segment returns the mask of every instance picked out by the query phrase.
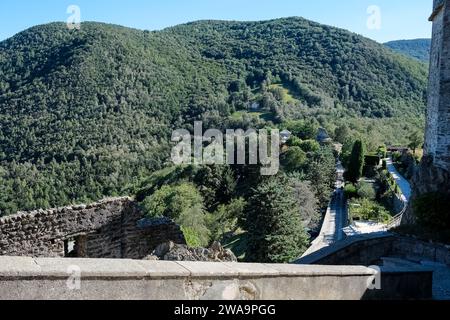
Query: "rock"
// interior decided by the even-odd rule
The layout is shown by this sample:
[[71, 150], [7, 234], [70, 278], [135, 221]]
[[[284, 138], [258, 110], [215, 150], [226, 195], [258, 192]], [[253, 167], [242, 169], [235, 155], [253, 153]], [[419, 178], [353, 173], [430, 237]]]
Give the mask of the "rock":
[[192, 261], [215, 262], [236, 262], [237, 260], [236, 256], [229, 250], [223, 248], [220, 243], [214, 242], [210, 248], [189, 248], [188, 246], [176, 244], [172, 242], [168, 242], [160, 245], [153, 251], [151, 255], [145, 258], [146, 260], [150, 257], [156, 257], [160, 260], [173, 261]]
[[175, 245], [173, 242], [168, 242], [160, 245], [153, 251], [152, 255], [156, 256], [157, 257], [163, 257], [173, 249]]
[[158, 261], [159, 259], [158, 257], [153, 255], [150, 255], [146, 257], [142, 260], [151, 261]]

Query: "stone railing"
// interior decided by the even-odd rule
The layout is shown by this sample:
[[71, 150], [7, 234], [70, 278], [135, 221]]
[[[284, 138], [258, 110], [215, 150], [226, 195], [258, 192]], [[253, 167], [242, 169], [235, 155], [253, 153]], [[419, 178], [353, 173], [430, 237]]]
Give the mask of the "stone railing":
[[418, 259], [425, 260], [442, 264], [450, 265], [450, 247], [442, 244], [431, 243], [418, 240], [411, 237], [402, 236], [387, 232], [385, 233], [359, 235], [349, 237], [342, 241], [332, 246], [324, 248], [308, 256], [301, 258], [295, 262], [299, 264], [336, 265], [370, 265], [377, 264], [382, 258], [391, 256], [400, 257], [413, 261]]
[[222, 263], [149, 261], [135, 260], [37, 258], [17, 257], [0, 257], [0, 299], [55, 300], [90, 300], [94, 299], [125, 300], [141, 299], [146, 300], [264, 300], [269, 299], [282, 300], [313, 299], [326, 300], [349, 299], [353, 300], [379, 298], [401, 298], [403, 293], [398, 290], [401, 285], [409, 288], [419, 285], [425, 299], [427, 291], [423, 287], [429, 274], [422, 273], [400, 272], [393, 273], [387, 272], [381, 274], [382, 290], [367, 290], [380, 273], [375, 269], [358, 266], [322, 266]]
[[391, 221], [387, 224], [387, 230], [391, 230], [400, 226], [402, 222], [404, 214], [405, 214], [408, 208], [408, 204], [407, 202], [403, 202], [404, 204], [404, 206], [401, 212], [394, 216]]

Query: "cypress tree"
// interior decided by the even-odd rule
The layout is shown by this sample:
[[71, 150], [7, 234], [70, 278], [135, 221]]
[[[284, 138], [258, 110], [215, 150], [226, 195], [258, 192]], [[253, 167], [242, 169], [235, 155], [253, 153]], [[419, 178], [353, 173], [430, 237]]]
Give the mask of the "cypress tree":
[[356, 140], [353, 147], [349, 162], [348, 169], [346, 173], [346, 178], [351, 182], [355, 183], [362, 177], [363, 173], [364, 165], [365, 151], [364, 146], [361, 140]]

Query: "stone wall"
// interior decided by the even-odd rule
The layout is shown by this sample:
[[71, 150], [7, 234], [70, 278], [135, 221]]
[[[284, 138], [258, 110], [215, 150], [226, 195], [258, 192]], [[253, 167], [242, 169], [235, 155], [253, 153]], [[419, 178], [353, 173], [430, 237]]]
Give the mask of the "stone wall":
[[412, 261], [418, 260], [426, 260], [438, 263], [450, 265], [450, 248], [443, 245], [425, 242], [408, 237], [400, 236], [393, 234], [369, 235], [351, 237], [332, 246], [328, 247], [296, 261], [297, 264], [337, 265], [363, 265], [367, 266], [374, 265], [380, 265], [382, 262], [382, 258], [395, 256], [396, 257], [408, 259]]
[[[427, 299], [431, 297], [431, 272], [420, 270], [381, 270], [381, 277], [378, 270], [357, 266], [302, 266], [296, 265], [184, 262], [94, 259], [59, 259], [15, 257], [0, 257], [0, 299], [51, 300], [181, 300], [349, 300], [372, 299]], [[375, 278], [381, 278], [381, 290], [368, 290]]]
[[170, 240], [176, 243], [186, 243], [178, 225], [165, 219], [152, 221], [146, 224], [141, 223], [143, 216], [136, 203], [129, 198], [106, 199], [106, 200], [93, 204], [46, 210], [40, 210], [27, 213], [19, 213], [15, 215], [0, 218], [0, 255], [44, 257], [63, 257], [68, 254], [68, 244], [76, 245], [71, 254], [80, 257], [101, 258], [142, 258], [151, 253], [156, 246]]

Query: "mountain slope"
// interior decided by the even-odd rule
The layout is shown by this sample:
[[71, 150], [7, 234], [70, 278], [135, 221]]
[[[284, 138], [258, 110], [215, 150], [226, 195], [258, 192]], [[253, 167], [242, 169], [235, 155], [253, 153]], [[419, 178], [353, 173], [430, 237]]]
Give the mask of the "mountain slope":
[[[334, 106], [334, 102], [341, 104], [347, 109], [354, 109], [359, 116], [383, 117], [423, 111], [427, 70], [418, 64], [394, 54], [375, 42], [344, 30], [318, 24], [307, 20], [296, 18], [290, 18], [270, 21], [245, 23], [239, 22], [203, 21], [175, 27], [168, 31], [185, 39], [204, 56], [224, 63], [228, 66], [239, 66], [240, 70], [245, 69], [250, 75], [250, 82], [261, 79], [259, 72], [264, 71], [280, 75], [283, 82], [293, 82], [297, 80], [306, 91], [312, 91], [323, 98], [321, 107]], [[409, 107], [403, 107], [406, 101]]]
[[416, 39], [412, 40], [405, 40], [393, 41], [385, 43], [385, 45], [395, 51], [417, 59], [423, 62], [429, 63], [430, 57], [431, 43], [431, 39]]
[[[236, 111], [244, 110], [251, 101], [259, 100], [277, 122], [293, 118], [324, 119], [331, 123], [337, 119], [344, 120], [362, 116], [386, 123], [399, 116], [415, 118], [423, 116], [427, 69], [422, 64], [394, 53], [379, 44], [346, 31], [321, 25], [299, 18], [261, 22], [235, 22], [205, 21], [183, 25], [157, 32], [150, 32], [97, 23], [84, 23], [80, 30], [69, 31], [63, 22], [34, 27], [0, 43], [0, 214], [22, 209], [60, 205], [73, 201], [88, 201], [119, 194], [124, 186], [163, 166], [170, 151], [169, 139], [172, 129], [192, 126], [193, 119], [202, 119], [207, 127], [264, 126], [264, 121], [244, 120], [236, 122], [232, 116]], [[285, 89], [294, 98], [288, 103], [276, 98], [277, 88]]]

